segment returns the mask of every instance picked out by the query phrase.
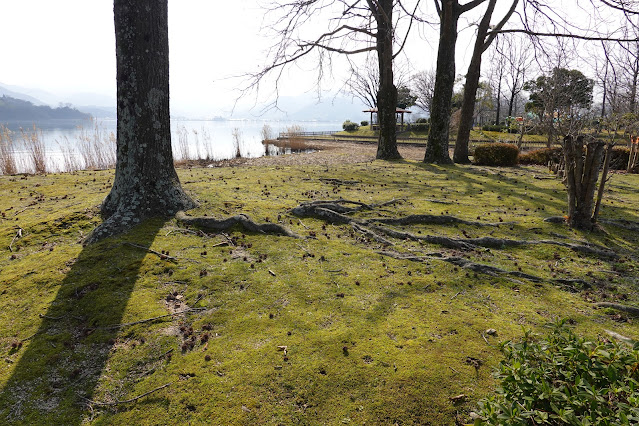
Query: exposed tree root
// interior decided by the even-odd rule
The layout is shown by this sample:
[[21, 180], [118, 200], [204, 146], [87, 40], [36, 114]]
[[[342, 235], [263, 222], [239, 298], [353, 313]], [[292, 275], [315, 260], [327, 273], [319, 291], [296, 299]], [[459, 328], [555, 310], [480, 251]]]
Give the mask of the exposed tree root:
[[600, 222], [606, 224], [615, 226], [624, 229], [632, 231], [639, 231], [639, 222], [632, 221], [626, 220], [600, 220]]
[[639, 316], [639, 308], [631, 306], [618, 304], [616, 303], [605, 302], [601, 302], [599, 303], [595, 303], [594, 306], [602, 308], [610, 308], [628, 313], [637, 316]]
[[382, 218], [368, 219], [368, 222], [374, 222], [395, 225], [403, 225], [420, 224], [427, 225], [450, 224], [459, 224], [475, 226], [496, 226], [505, 224], [503, 223], [485, 223], [473, 221], [468, 221], [449, 215], [409, 215], [409, 216], [398, 218]]
[[[451, 256], [445, 256], [440, 253], [432, 253], [426, 256], [420, 256], [392, 251], [377, 251], [378, 254], [394, 258], [400, 260], [407, 260], [417, 262], [427, 262], [433, 260], [437, 260], [447, 262], [464, 269], [468, 269], [475, 272], [497, 277], [502, 276], [514, 282], [522, 283], [511, 278], [513, 277], [525, 279], [534, 282], [543, 282], [545, 281], [557, 284], [565, 285], [578, 284], [585, 288], [591, 288], [590, 283], [580, 279], [555, 279], [547, 280], [537, 276], [517, 271], [510, 271], [488, 265], [477, 263], [464, 258]], [[570, 286], [570, 289], [577, 291], [574, 287]], [[639, 314], [639, 308], [635, 308], [638, 314]]]
[[[484, 223], [460, 219], [453, 216], [437, 215], [412, 215], [399, 218], [386, 218], [356, 219], [346, 215], [364, 209], [371, 210], [377, 207], [395, 202], [395, 200], [386, 203], [369, 205], [359, 202], [340, 199], [335, 201], [326, 200], [304, 203], [292, 209], [292, 213], [297, 216], [317, 218], [331, 223], [344, 224], [349, 224], [368, 237], [386, 245], [393, 245], [390, 241], [382, 237], [383, 235], [400, 240], [422, 241], [427, 243], [440, 245], [448, 248], [467, 251], [476, 249], [481, 247], [498, 249], [528, 245], [543, 244], [554, 245], [568, 248], [574, 251], [606, 258], [614, 258], [618, 257], [616, 253], [603, 247], [590, 244], [578, 244], [549, 240], [530, 241], [496, 238], [488, 236], [477, 238], [462, 239], [429, 235], [416, 235], [408, 232], [395, 230], [379, 224], [403, 225], [420, 224], [434, 225], [449, 224], [460, 224], [476, 226], [497, 226], [505, 223]], [[353, 204], [359, 207], [348, 207], [343, 204]]]
[[544, 281], [542, 278], [517, 271], [509, 271], [489, 265], [481, 264], [460, 257], [440, 256], [435, 256], [431, 255], [427, 256], [419, 256], [390, 251], [379, 251], [376, 253], [386, 256], [401, 260], [408, 260], [418, 262], [426, 262], [432, 260], [437, 260], [446, 262], [462, 268], [471, 270], [475, 272], [493, 276], [512, 276], [527, 279], [534, 282], [540, 282]]
[[225, 219], [219, 220], [208, 217], [191, 217], [181, 211], [176, 214], [176, 218], [179, 223], [192, 226], [209, 231], [217, 232], [226, 231], [236, 226], [240, 226], [249, 232], [268, 234], [276, 234], [283, 235], [295, 238], [300, 238], [297, 234], [280, 225], [271, 223], [259, 224], [251, 220], [248, 216], [241, 214]]

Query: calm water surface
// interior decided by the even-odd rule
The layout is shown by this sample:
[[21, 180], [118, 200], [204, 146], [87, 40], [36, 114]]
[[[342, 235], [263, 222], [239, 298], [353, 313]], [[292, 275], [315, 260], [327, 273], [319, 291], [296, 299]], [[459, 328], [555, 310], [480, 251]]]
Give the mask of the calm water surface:
[[[192, 120], [171, 120], [172, 143], [175, 159], [182, 159], [186, 156], [191, 159], [201, 159], [220, 160], [234, 158], [239, 153], [243, 157], [260, 157], [267, 153], [262, 141], [262, 131], [265, 125], [269, 126], [272, 137], [277, 137], [280, 132], [284, 132], [292, 126], [298, 126], [304, 131], [335, 131], [341, 129], [341, 122], [299, 122], [247, 120], [214, 121]], [[71, 158], [79, 168], [84, 168], [87, 149], [91, 145], [98, 146], [115, 159], [115, 146], [116, 120], [77, 121], [57, 120], [42, 122], [18, 122], [0, 123], [10, 129], [18, 164], [19, 172], [30, 172], [33, 167], [24, 138], [35, 133], [42, 142], [46, 153], [48, 171], [65, 171]]]

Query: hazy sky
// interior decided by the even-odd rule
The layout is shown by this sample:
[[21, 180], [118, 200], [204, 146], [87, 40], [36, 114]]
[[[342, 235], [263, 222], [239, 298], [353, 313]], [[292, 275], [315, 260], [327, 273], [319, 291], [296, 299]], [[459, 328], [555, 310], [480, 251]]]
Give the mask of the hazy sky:
[[[112, 0], [0, 0], [0, 38], [2, 45], [2, 65], [0, 69], [0, 83], [42, 89], [58, 94], [90, 92], [115, 96], [115, 48]], [[228, 78], [256, 70], [265, 63], [265, 51], [273, 42], [263, 29], [264, 13], [257, 0], [169, 0], [170, 79], [172, 109], [188, 114], [229, 110], [237, 96], [236, 88], [242, 84], [241, 80]], [[407, 51], [412, 59], [409, 73], [434, 68], [437, 43], [437, 28], [426, 26], [414, 32]], [[313, 91], [315, 77], [312, 63], [293, 67], [284, 74], [280, 95], [293, 95]], [[461, 33], [458, 43], [458, 73], [464, 73], [464, 58], [469, 56], [474, 28], [462, 20], [459, 26]], [[335, 64], [335, 84], [327, 84], [327, 89], [338, 90], [348, 67]], [[432, 12], [432, 1], [422, 1], [425, 12]], [[510, 1], [498, 1], [498, 16], [501, 5]], [[315, 25], [325, 25], [321, 19], [316, 19]], [[262, 93], [270, 94], [268, 87]]]
[[[115, 96], [115, 47], [112, 0], [0, 0], [0, 36], [3, 60], [0, 69], [0, 83], [42, 89], [58, 94], [90, 92]], [[262, 29], [264, 12], [256, 0], [169, 0], [170, 79], [172, 108], [195, 112], [219, 108], [228, 110], [237, 96], [236, 88], [241, 85], [241, 80], [228, 78], [256, 70], [264, 61], [264, 52], [273, 42]], [[313, 68], [312, 63], [292, 68], [284, 75], [281, 95], [292, 95], [313, 91], [315, 76], [307, 71]], [[424, 42], [417, 63], [432, 64], [427, 52], [433, 47]], [[344, 70], [336, 66], [337, 81]], [[336, 83], [327, 89], [340, 89]]]

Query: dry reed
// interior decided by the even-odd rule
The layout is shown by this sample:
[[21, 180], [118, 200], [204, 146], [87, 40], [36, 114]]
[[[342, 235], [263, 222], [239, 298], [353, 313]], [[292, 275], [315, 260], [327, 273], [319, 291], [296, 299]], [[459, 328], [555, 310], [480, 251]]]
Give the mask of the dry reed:
[[42, 133], [33, 123], [32, 131], [27, 131], [20, 127], [23, 142], [31, 162], [31, 167], [35, 174], [45, 174], [47, 171], [46, 151]]
[[[116, 162], [116, 137], [113, 132], [105, 133], [97, 122], [93, 121], [90, 132], [86, 130], [81, 126], [77, 126], [81, 133], [78, 137], [78, 148], [84, 164], [84, 168], [90, 170], [101, 170], [114, 167]], [[74, 152], [71, 148], [69, 152]]]
[[239, 128], [235, 128], [232, 130], [233, 144], [236, 159], [242, 156], [241, 153], [242, 149], [244, 146], [243, 136], [241, 131]]
[[0, 124], [0, 172], [5, 175], [12, 175], [17, 174], [17, 166], [16, 162], [14, 145], [10, 130], [6, 127]]
[[188, 161], [190, 158], [188, 136], [188, 132], [185, 126], [180, 127], [178, 124], [177, 128], [178, 142], [176, 146], [177, 152], [173, 154], [182, 161]]

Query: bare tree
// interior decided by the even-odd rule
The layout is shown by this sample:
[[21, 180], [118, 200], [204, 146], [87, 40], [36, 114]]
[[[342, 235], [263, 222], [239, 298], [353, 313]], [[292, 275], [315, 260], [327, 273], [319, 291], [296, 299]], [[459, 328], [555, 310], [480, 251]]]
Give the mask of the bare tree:
[[[275, 32], [277, 41], [270, 53], [270, 62], [259, 72], [251, 76], [251, 88], [259, 88], [259, 84], [266, 76], [275, 74], [278, 83], [284, 68], [315, 53], [319, 81], [324, 74], [325, 67], [330, 66], [333, 54], [350, 55], [368, 52], [376, 52], [379, 72], [379, 87], [376, 95], [380, 128], [377, 155], [377, 159], [392, 159], [401, 158], [397, 149], [395, 119], [395, 106], [397, 102], [397, 89], [394, 83], [393, 59], [401, 52], [420, 1], [416, 0], [411, 13], [400, 0], [294, 0], [284, 3], [276, 3], [270, 10], [280, 16], [271, 27]], [[328, 29], [316, 36], [304, 37], [301, 31], [306, 28], [311, 20], [326, 16]], [[403, 37], [396, 33], [399, 21], [408, 20], [406, 32]]]
[[363, 67], [351, 66], [349, 79], [345, 83], [346, 90], [355, 97], [371, 108], [376, 108], [377, 104], [377, 94], [379, 91], [379, 73], [377, 59], [372, 60], [372, 56], [368, 56], [366, 61]]
[[411, 78], [411, 87], [412, 91], [417, 97], [416, 105], [426, 113], [431, 114], [435, 82], [435, 71], [420, 71]]
[[[370, 55], [366, 59], [363, 66], [358, 66], [352, 62], [350, 68], [349, 77], [345, 83], [345, 90], [353, 96], [361, 101], [370, 108], [377, 108], [377, 95], [379, 91], [380, 73], [377, 59]], [[395, 85], [398, 89], [406, 85], [406, 76], [405, 67], [398, 66], [394, 63], [394, 73]]]
[[187, 194], [183, 191], [173, 164], [169, 116], [169, 72], [167, 0], [114, 0], [117, 76], [117, 155], [115, 177], [111, 191], [102, 204], [101, 213], [105, 221], [88, 237], [87, 244], [108, 236], [124, 232], [147, 217], [173, 215], [178, 211], [192, 208], [196, 205]]
[[463, 101], [461, 111], [460, 123], [454, 150], [454, 161], [457, 163], [469, 163], [468, 152], [468, 144], [473, 122], [473, 116], [475, 108], [476, 93], [478, 88], [481, 70], [481, 64], [483, 52], [488, 48], [495, 38], [498, 31], [502, 29], [514, 12], [519, 0], [512, 0], [510, 7], [498, 24], [494, 26], [493, 31], [489, 34], [491, 18], [498, 0], [489, 0], [486, 10], [478, 26], [474, 49], [466, 76], [466, 81]]

